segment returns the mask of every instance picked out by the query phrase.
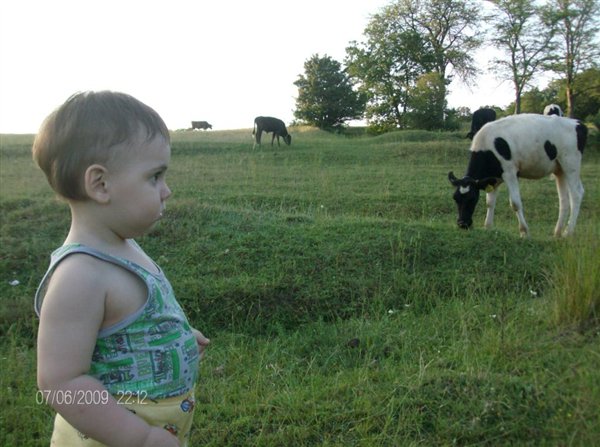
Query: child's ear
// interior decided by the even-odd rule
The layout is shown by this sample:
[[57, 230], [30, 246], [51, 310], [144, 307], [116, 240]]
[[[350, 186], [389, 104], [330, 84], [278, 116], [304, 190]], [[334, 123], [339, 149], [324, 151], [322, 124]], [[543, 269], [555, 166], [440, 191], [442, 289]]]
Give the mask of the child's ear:
[[88, 167], [85, 172], [84, 181], [85, 190], [87, 195], [90, 199], [102, 204], [108, 203], [110, 199], [107, 186], [107, 177], [108, 171], [103, 165], [95, 164]]

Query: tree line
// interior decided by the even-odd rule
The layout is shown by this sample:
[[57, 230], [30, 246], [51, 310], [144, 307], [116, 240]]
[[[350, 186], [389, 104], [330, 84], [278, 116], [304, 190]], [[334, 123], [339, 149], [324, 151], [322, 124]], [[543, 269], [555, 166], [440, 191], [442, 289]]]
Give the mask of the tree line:
[[[597, 123], [600, 118], [600, 38], [600, 2], [594, 0], [395, 0], [374, 14], [363, 32], [364, 41], [349, 42], [343, 64], [328, 56], [313, 55], [304, 65], [304, 71], [293, 84], [299, 89], [294, 115], [299, 121], [325, 129], [334, 129], [351, 120], [366, 119], [371, 129], [380, 130], [415, 128], [431, 130], [456, 128], [458, 120], [470, 111], [464, 108], [449, 109], [447, 104], [448, 88], [451, 82], [458, 78], [467, 85], [473, 85], [481, 71], [474, 58], [476, 51], [486, 47], [496, 48], [499, 54], [485, 70], [490, 70], [500, 80], [511, 82], [514, 90], [514, 101], [504, 113], [540, 112], [547, 103], [560, 103], [567, 116], [591, 120]], [[552, 74], [557, 78], [543, 90], [536, 89], [534, 82], [543, 74]]]

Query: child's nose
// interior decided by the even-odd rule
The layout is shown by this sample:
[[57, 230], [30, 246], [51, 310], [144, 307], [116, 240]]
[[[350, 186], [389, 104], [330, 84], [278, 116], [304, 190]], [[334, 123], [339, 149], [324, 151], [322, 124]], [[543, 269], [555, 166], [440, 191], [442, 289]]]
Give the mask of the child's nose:
[[165, 184], [162, 193], [162, 200], [166, 200], [171, 196], [172, 192], [165, 182]]

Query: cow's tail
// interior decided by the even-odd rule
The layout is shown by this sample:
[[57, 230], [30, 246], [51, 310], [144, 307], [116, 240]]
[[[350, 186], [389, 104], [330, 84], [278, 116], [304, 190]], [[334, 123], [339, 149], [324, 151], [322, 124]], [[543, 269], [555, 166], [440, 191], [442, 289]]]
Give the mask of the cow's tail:
[[252, 133], [253, 137], [256, 133], [256, 122], [254, 122], [254, 124]]

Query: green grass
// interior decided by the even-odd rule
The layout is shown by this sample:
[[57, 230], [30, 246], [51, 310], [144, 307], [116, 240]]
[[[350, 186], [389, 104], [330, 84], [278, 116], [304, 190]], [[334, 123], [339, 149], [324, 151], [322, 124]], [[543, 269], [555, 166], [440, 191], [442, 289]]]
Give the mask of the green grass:
[[600, 238], [598, 234], [599, 228], [595, 228], [595, 234], [578, 234], [574, 241], [570, 241], [562, 249], [560, 262], [556, 262], [551, 271], [549, 278], [552, 287], [551, 292], [555, 301], [554, 308], [556, 323], [577, 328], [585, 331], [588, 325], [597, 326], [600, 321], [600, 269]]
[[[483, 231], [484, 205], [479, 203], [472, 232], [458, 231], [447, 171], [465, 172], [469, 148], [461, 133], [397, 132], [374, 137], [333, 135], [307, 128], [295, 128], [293, 146], [252, 148], [251, 131], [174, 132], [168, 182], [174, 193], [168, 204], [167, 218], [139, 242], [166, 271], [193, 324], [213, 340], [202, 366], [192, 445], [227, 446], [599, 445], [600, 437], [600, 360], [598, 316], [598, 218], [600, 210], [600, 151], [588, 146], [581, 175], [586, 191], [575, 238], [558, 241], [551, 237], [558, 211], [555, 187], [550, 180], [520, 182], [525, 212], [533, 236], [526, 240], [519, 239], [516, 218], [509, 208], [506, 189], [502, 186], [494, 230]], [[69, 219], [67, 206], [55, 198], [30, 158], [31, 136], [0, 136], [0, 296], [0, 393], [0, 446], [46, 446], [52, 429], [52, 411], [36, 403], [35, 366], [36, 321], [31, 300], [53, 250], [67, 234]], [[568, 299], [558, 292], [570, 290]]]

